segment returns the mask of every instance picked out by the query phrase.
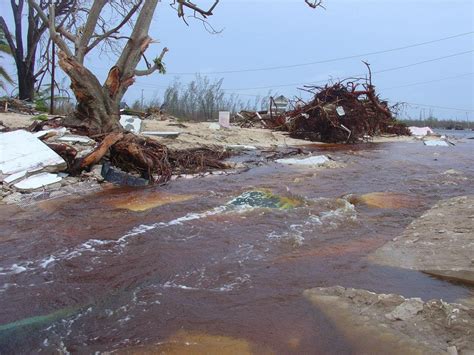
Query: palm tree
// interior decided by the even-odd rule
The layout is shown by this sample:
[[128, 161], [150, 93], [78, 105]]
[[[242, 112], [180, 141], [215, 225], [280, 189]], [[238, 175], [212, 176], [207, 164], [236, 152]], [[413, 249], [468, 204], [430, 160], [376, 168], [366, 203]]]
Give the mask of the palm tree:
[[[4, 90], [5, 91], [7, 91], [6, 84], [7, 83], [13, 83], [13, 80], [6, 70], [3, 66], [0, 66], [0, 88]], [[5, 39], [5, 37], [4, 33], [0, 28], [0, 53], [6, 54], [10, 56], [11, 56], [11, 51], [9, 46]], [[2, 54], [1, 56], [0, 54], [0, 58], [3, 58]]]

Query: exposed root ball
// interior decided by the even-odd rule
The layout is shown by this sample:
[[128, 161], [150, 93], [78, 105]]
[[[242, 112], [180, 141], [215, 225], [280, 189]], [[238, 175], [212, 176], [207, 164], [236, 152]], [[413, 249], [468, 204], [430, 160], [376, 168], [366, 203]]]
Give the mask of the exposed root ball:
[[199, 173], [211, 169], [225, 169], [230, 167], [221, 161], [229, 156], [229, 153], [221, 150], [220, 148], [198, 148], [178, 151], [170, 150], [165, 146], [150, 138], [137, 136], [133, 134], [129, 133], [111, 147], [111, 160], [112, 164], [127, 172], [134, 172], [149, 180], [153, 183], [162, 183], [166, 182], [170, 179], [172, 174], [195, 173]]
[[172, 173], [172, 169], [168, 157], [169, 153], [167, 147], [149, 138], [142, 137], [129, 133], [111, 147], [111, 160], [112, 164], [128, 172], [135, 172], [155, 183], [162, 183], [169, 180]]

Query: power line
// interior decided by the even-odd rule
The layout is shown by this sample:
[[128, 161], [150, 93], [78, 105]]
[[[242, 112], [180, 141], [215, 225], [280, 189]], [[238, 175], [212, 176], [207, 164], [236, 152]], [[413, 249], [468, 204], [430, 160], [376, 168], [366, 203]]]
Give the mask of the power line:
[[334, 58], [323, 60], [304, 63], [276, 66], [256, 68], [243, 69], [237, 70], [215, 71], [211, 72], [170, 72], [169, 75], [190, 75], [203, 74], [207, 75], [212, 74], [228, 74], [237, 73], [252, 72], [276, 70], [308, 66], [333, 62], [362, 57], [392, 52], [416, 47], [439, 42], [444, 41], [451, 39], [460, 37], [470, 35], [474, 33], [474, 31], [467, 32], [458, 34], [429, 41], [421, 42], [405, 46], [382, 50], [347, 56]]
[[474, 74], [474, 72], [469, 72], [471, 73], [466, 73], [448, 77], [437, 79], [426, 81], [419, 82], [408, 84], [396, 86], [386, 88], [382, 88], [379, 90], [389, 90], [398, 88], [402, 88], [420, 85], [432, 83], [457, 78], [470, 76]]
[[[474, 72], [467, 73], [459, 74], [458, 75], [447, 77], [425, 81], [418, 82], [407, 84], [396, 86], [385, 88], [380, 88], [381, 91], [390, 90], [400, 88], [410, 87], [415, 86], [433, 83], [457, 78], [470, 76], [474, 74]], [[161, 88], [169, 88], [166, 86], [159, 86], [151, 84], [142, 83], [136, 82], [136, 86], [140, 87]], [[243, 93], [227, 92], [227, 94], [232, 94], [242, 96], [261, 97], [265, 95]]]
[[[453, 57], [462, 55], [474, 52], [474, 50], [468, 50], [470, 51], [465, 51], [445, 56], [430, 59], [422, 61], [401, 66], [394, 67], [376, 71], [371, 72], [375, 74], [402, 69], [419, 65], [440, 60]], [[245, 90], [268, 89], [282, 87], [297, 86], [314, 84], [327, 82], [327, 80], [318, 80], [320, 81], [315, 81], [303, 83], [296, 83], [276, 85], [255, 87], [249, 88], [243, 88], [225, 89], [223, 90], [234, 91]], [[354, 75], [354, 77], [359, 77], [367, 74], [357, 74], [359, 75]]]
[[[443, 106], [431, 105], [416, 103], [414, 103], [402, 101], [398, 103], [414, 106], [419, 106], [431, 108], [435, 108], [442, 109], [459, 111], [468, 112], [474, 112], [474, 110], [472, 109], [456, 108]], [[389, 102], [393, 104], [397, 102], [395, 102], [391, 101]]]

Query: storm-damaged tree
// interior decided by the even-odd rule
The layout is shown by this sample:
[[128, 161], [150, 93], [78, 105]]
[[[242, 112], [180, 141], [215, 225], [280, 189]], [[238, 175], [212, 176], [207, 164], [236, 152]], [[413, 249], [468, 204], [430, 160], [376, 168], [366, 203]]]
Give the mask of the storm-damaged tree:
[[[0, 25], [16, 65], [17, 71], [19, 98], [23, 100], [33, 100], [35, 91], [35, 84], [38, 77], [44, 73], [45, 66], [36, 71], [36, 59], [38, 47], [43, 36], [48, 29], [48, 25], [40, 20], [38, 13], [30, 6], [25, 6], [25, 0], [11, 0], [10, 2], [13, 15], [13, 21], [14, 31], [10, 30], [3, 16], [0, 16]], [[76, 0], [40, 0], [37, 4], [38, 8], [43, 11], [53, 6], [55, 15], [60, 26], [64, 25], [65, 20], [74, 8]], [[25, 12], [27, 15], [27, 20], [25, 24], [24, 18]], [[23, 32], [26, 24], [26, 34]]]
[[[57, 25], [55, 20], [56, 16], [54, 6], [49, 7], [48, 11], [40, 6], [37, 0], [28, 0], [31, 7], [36, 10], [44, 24], [48, 26], [51, 38], [56, 44], [59, 49], [59, 65], [71, 80], [71, 88], [74, 93], [78, 103], [75, 113], [65, 121], [68, 125], [84, 126], [92, 133], [103, 133], [122, 130], [119, 124], [119, 105], [127, 89], [134, 83], [135, 77], [149, 75], [156, 71], [164, 73], [165, 69], [162, 60], [168, 48], [163, 49], [159, 55], [151, 62], [146, 60], [144, 53], [153, 41], [148, 34], [151, 22], [158, 4], [161, 0], [92, 0], [89, 8], [79, 9], [76, 12], [77, 23], [74, 31]], [[102, 84], [98, 79], [85, 65], [85, 57], [103, 43], [123, 45], [115, 65], [110, 68], [107, 79]], [[187, 0], [173, 0], [170, 5], [175, 8], [179, 17], [185, 20], [185, 10], [192, 12], [191, 16], [205, 21], [211, 15], [218, 4], [220, 0], [215, 0], [207, 10]], [[112, 12], [119, 13], [119, 21], [111, 25], [104, 17], [113, 19]], [[129, 35], [125, 36], [120, 33], [128, 23], [132, 27]], [[320, 6], [320, 1], [304, 0], [311, 7]], [[143, 57], [147, 67], [142, 70], [136, 69]]]

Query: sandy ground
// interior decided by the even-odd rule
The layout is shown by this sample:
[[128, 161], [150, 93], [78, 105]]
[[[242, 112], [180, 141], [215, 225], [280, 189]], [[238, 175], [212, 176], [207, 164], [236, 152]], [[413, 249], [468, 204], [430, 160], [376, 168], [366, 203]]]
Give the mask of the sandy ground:
[[[280, 132], [257, 128], [242, 128], [233, 126], [228, 129], [211, 129], [211, 122], [181, 122], [171, 119], [162, 121], [144, 119], [142, 126], [142, 132], [150, 131], [173, 132], [180, 132], [180, 134], [176, 139], [153, 137], [157, 140], [171, 148], [178, 149], [197, 147], [205, 145], [213, 145], [225, 147], [235, 145], [242, 145], [253, 146], [257, 148], [268, 148], [294, 146], [304, 145], [309, 143], [314, 144], [318, 142], [311, 142], [304, 140], [290, 138], [285, 132]], [[33, 116], [29, 115], [12, 113], [0, 113], [0, 120], [4, 126], [14, 129], [28, 127], [32, 122]], [[382, 136], [376, 137], [371, 141], [375, 143], [398, 142], [414, 141], [413, 137]]]
[[305, 291], [304, 296], [320, 311], [327, 317], [346, 338], [357, 354], [473, 354], [474, 348], [474, 309], [459, 304], [447, 303], [441, 300], [432, 300], [425, 302], [418, 298], [405, 298], [401, 296], [392, 294], [378, 294], [364, 290], [336, 286], [325, 288], [316, 288]]
[[12, 129], [21, 128], [27, 127], [33, 123], [33, 115], [22, 114], [14, 113], [8, 113], [0, 112], [0, 121], [2, 124], [4, 126]]
[[[370, 261], [380, 264], [423, 271], [431, 275], [445, 279], [458, 281], [470, 285], [474, 285], [474, 195], [458, 197], [441, 201], [409, 225], [401, 236], [395, 238], [369, 256]], [[449, 170], [447, 176], [453, 175], [458, 178], [463, 178], [460, 174]]]
[[309, 142], [291, 138], [282, 132], [277, 132], [266, 129], [232, 127], [228, 129], [222, 128], [217, 130], [210, 128], [212, 122], [187, 122], [179, 123], [175, 121], [168, 120], [164, 121], [152, 120], [144, 120], [142, 132], [151, 131], [167, 131], [180, 132], [180, 135], [175, 139], [155, 138], [167, 146], [177, 149], [211, 144], [219, 146], [240, 145], [245, 145], [254, 146], [258, 148], [281, 147], [303, 145]]

